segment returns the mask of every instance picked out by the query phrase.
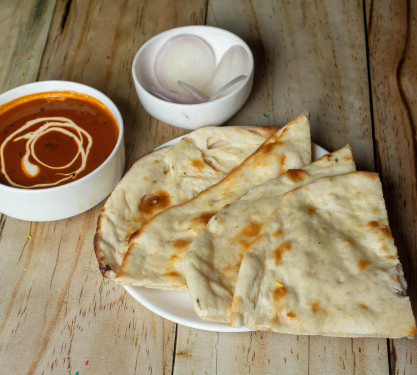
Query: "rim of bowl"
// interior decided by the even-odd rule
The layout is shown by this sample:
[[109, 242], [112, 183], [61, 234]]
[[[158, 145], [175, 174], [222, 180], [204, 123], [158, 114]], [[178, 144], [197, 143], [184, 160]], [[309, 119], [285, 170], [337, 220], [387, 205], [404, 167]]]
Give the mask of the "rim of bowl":
[[[25, 84], [6, 91], [0, 94], [0, 97], [6, 94], [10, 94], [12, 91], [24, 88], [30, 86], [34, 86], [42, 84], [67, 84], [75, 86], [87, 88], [89, 90], [93, 91], [93, 95], [79, 91], [79, 93], [91, 96], [101, 102], [112, 114], [115, 118], [119, 129], [119, 133], [117, 141], [112, 151], [106, 159], [95, 169], [86, 175], [74, 181], [61, 185], [52, 187], [31, 189], [33, 188], [18, 188], [0, 183], [0, 188], [3, 189], [14, 191], [40, 194], [44, 192], [48, 192], [60, 190], [64, 190], [72, 186], [79, 184], [99, 172], [99, 170], [103, 169], [105, 166], [114, 155], [120, 147], [124, 133], [124, 128], [123, 119], [120, 112], [114, 102], [106, 95], [100, 91], [90, 86], [77, 82], [62, 80], [46, 80], [44, 81], [38, 81]], [[78, 91], [73, 89], [51, 89], [36, 91], [39, 93], [55, 91]], [[102, 99], [96, 96], [100, 96], [106, 98], [113, 107], [112, 110], [107, 104], [103, 103]], [[13, 100], [32, 94], [27, 94], [14, 98]], [[120, 120], [120, 125], [118, 121], [118, 116]]]
[[[237, 35], [229, 31], [224, 29], [206, 25], [191, 25], [189, 26], [183, 26], [167, 30], [156, 35], [151, 38], [142, 45], [134, 57], [132, 65], [132, 75], [135, 84], [142, 88], [145, 94], [161, 102], [184, 107], [196, 107], [209, 104], [210, 103], [216, 103], [227, 100], [231, 96], [242, 90], [248, 82], [252, 79], [254, 68], [254, 58], [251, 50], [245, 41]], [[190, 29], [195, 29], [198, 28], [202, 28], [216, 30], [229, 34], [241, 41], [249, 55], [249, 71], [245, 79], [240, 86], [233, 91], [212, 101], [199, 103], [189, 104], [171, 102], [163, 100], [152, 94], [142, 85], [137, 76], [136, 71], [137, 62], [144, 49], [156, 39], [162, 37], [166, 34], [172, 33], [174, 31], [180, 31]]]

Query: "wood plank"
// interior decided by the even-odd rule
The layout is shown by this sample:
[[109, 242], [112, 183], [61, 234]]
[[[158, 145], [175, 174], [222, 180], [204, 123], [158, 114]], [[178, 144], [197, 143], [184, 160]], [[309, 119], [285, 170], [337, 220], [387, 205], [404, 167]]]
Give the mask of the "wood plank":
[[[155, 315], [135, 301], [119, 286], [103, 278], [99, 272], [92, 246], [96, 223], [101, 204], [85, 213], [70, 219], [47, 223], [29, 223], [3, 216], [0, 223], [0, 260], [4, 268], [13, 271], [1, 275], [2, 291], [0, 298], [0, 362], [5, 373], [73, 373], [84, 368], [85, 361], [89, 360], [88, 371], [92, 373], [150, 373], [171, 374], [176, 325]], [[130, 69], [134, 54], [148, 38], [161, 31], [175, 26], [204, 22], [205, 1], [191, 2], [185, 6], [167, 0], [147, 1], [126, 1], [115, 7], [112, 1], [74, 0], [58, 2], [50, 30], [39, 73], [39, 80], [54, 79], [72, 80], [90, 85], [104, 92], [118, 105], [125, 121], [128, 166], [139, 156], [159, 144], [184, 132], [150, 118], [139, 104], [131, 77]], [[31, 3], [30, 15], [41, 1]], [[20, 2], [21, 14], [28, 18]], [[36, 77], [38, 67], [34, 67], [33, 81]]]
[[[175, 326], [152, 314], [126, 295], [122, 289], [111, 282], [102, 279], [98, 273], [95, 257], [91, 247], [98, 209], [92, 210], [68, 220], [46, 223], [27, 223], [9, 218], [5, 219], [0, 246], [2, 250], [1, 262], [16, 271], [11, 275], [3, 275], [1, 281], [3, 286], [2, 305], [6, 307], [6, 314], [2, 314], [0, 359], [3, 371], [10, 373], [23, 373], [76, 372], [89, 359], [89, 371], [102, 374], [104, 370], [117, 374], [120, 369], [133, 373], [136, 368], [139, 374], [143, 369], [153, 368], [157, 373], [170, 373], [171, 363], [171, 352], [174, 342]], [[31, 240], [27, 236], [28, 232], [10, 233], [23, 224], [30, 225]], [[17, 238], [21, 238], [20, 244], [14, 244]], [[10, 295], [14, 296], [10, 302], [6, 298]], [[8, 242], [8, 238], [15, 238], [14, 242]], [[148, 356], [152, 351], [153, 357]]]
[[[408, 294], [410, 296], [415, 316], [417, 311], [417, 141], [416, 133], [417, 99], [416, 89], [417, 81], [417, 68], [415, 64], [417, 56], [417, 7], [415, 2], [386, 0], [377, 2], [366, 1], [369, 12], [367, 29], [368, 34], [374, 117], [375, 138], [378, 169], [381, 175], [392, 231], [404, 269], [406, 279], [409, 285]], [[417, 374], [417, 364], [414, 360], [417, 356], [417, 340], [391, 340], [391, 374]]]
[[2, 0], [0, 7], [0, 49], [1, 53], [0, 66], [0, 92], [6, 91], [14, 87], [36, 80], [42, 56], [42, 53], [46, 43], [49, 29], [56, 1], [20, 0]]
[[[229, 123], [250, 125], [259, 124], [284, 124], [305, 110], [311, 113], [312, 135], [313, 140], [325, 148], [332, 151], [341, 147], [350, 141], [359, 169], [374, 170], [374, 165], [366, 55], [362, 2], [357, 0], [335, 4], [331, 1], [285, 2], [271, 0], [265, 1], [237, 1], [225, 2], [218, 0], [209, 1], [207, 23], [227, 29], [242, 37], [250, 46], [255, 56], [255, 77], [253, 93], [243, 109]], [[267, 119], [261, 115], [270, 115]]]
[[[293, 2], [269, 1], [232, 1], [210, 0], [208, 7], [207, 24], [224, 28], [235, 33], [248, 42], [255, 56], [256, 69], [253, 93], [242, 110], [227, 123], [232, 124], [257, 125], [272, 124], [284, 124], [304, 110], [311, 111], [312, 140], [329, 150], [334, 150], [349, 142], [353, 147], [355, 159], [359, 169], [374, 170], [371, 115], [369, 97], [363, 7], [360, 1], [337, 3], [330, 1]], [[195, 333], [179, 326], [177, 340], [177, 353], [174, 370], [180, 374], [189, 369], [197, 370], [203, 368], [208, 373], [216, 373], [216, 369], [212, 362], [220, 352], [223, 359], [220, 365], [226, 374], [229, 368], [233, 368], [235, 373], [259, 373], [259, 368], [269, 368], [278, 373], [342, 374], [353, 373], [388, 374], [387, 346], [385, 339], [361, 339], [317, 337], [303, 338], [295, 343], [294, 336], [273, 334], [250, 333], [238, 335], [242, 346], [235, 345], [236, 337], [232, 334], [220, 334], [223, 351], [217, 350], [218, 340], [207, 334]], [[266, 337], [271, 351], [256, 351], [256, 356], [250, 356], [245, 349], [248, 345], [256, 349]], [[292, 353], [303, 353], [301, 360], [295, 356], [282, 354], [282, 350]], [[305, 352], [309, 357], [306, 363]], [[266, 119], [263, 114], [270, 115]]]
[[[46, 43], [55, 5], [55, 1], [25, 1], [5, 0], [0, 4], [0, 49], [1, 53], [0, 66], [0, 92], [4, 92], [14, 87], [36, 80], [44, 48]], [[13, 219], [0, 214], [0, 260], [7, 272], [3, 272], [1, 277], [2, 289], [0, 296], [0, 361], [4, 370], [11, 373], [16, 371], [18, 366], [14, 362], [13, 356], [9, 357], [7, 353], [16, 349], [10, 339], [19, 328], [22, 319], [28, 312], [24, 302], [26, 295], [30, 292], [30, 287], [22, 290], [29, 265], [27, 260], [28, 250], [32, 245], [28, 236], [32, 233], [32, 223]], [[18, 360], [24, 360], [27, 349], [22, 351], [22, 356], [18, 356]]]
[[387, 346], [385, 339], [362, 338], [361, 339], [345, 338], [334, 338], [318, 336], [312, 336], [310, 339], [309, 352], [310, 350], [309, 370], [308, 374], [326, 374], [330, 375], [337, 374], [363, 374], [371, 375], [389, 374]]
[[226, 333], [215, 333], [192, 329], [178, 325], [177, 349], [174, 366], [174, 374], [268, 374], [272, 373], [292, 375], [307, 373], [308, 369], [308, 351], [303, 350], [308, 344], [308, 337], [291, 335], [280, 335], [270, 332]]

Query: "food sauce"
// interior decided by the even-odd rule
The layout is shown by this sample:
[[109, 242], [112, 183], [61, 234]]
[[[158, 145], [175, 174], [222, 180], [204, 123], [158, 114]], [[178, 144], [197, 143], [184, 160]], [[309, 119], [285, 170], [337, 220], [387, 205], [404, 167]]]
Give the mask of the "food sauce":
[[0, 107], [0, 183], [19, 188], [44, 188], [62, 185], [83, 177], [94, 170], [104, 162], [113, 150], [117, 142], [119, 132], [116, 120], [110, 111], [100, 102], [91, 96], [70, 91], [55, 91], [44, 93], [34, 94], [12, 101]]

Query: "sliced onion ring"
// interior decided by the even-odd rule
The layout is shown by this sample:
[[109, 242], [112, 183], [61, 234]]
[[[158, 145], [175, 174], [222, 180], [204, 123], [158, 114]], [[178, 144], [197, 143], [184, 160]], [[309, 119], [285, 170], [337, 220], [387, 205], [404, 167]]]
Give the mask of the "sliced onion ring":
[[191, 96], [184, 94], [166, 90], [160, 90], [154, 87], [151, 87], [149, 91], [150, 91], [150, 93], [163, 100], [170, 102], [182, 104], [196, 104], [200, 102], [195, 98]]
[[182, 81], [178, 81], [178, 85], [182, 88], [192, 96], [197, 99], [197, 101], [201, 103], [206, 102], [210, 99], [204, 94], [197, 89], [190, 85]]
[[235, 45], [229, 48], [224, 54], [217, 65], [215, 72], [205, 91], [209, 96], [214, 96], [214, 94], [236, 77], [249, 74], [249, 56], [247, 51], [243, 47]]
[[201, 91], [206, 87], [213, 75], [215, 68], [215, 56], [210, 46], [201, 38], [197, 36], [189, 34], [180, 34], [167, 40], [159, 50], [155, 58], [154, 67], [155, 76], [162, 89], [169, 91], [178, 91], [179, 88], [176, 82], [181, 81], [185, 82]]
[[233, 79], [226, 84], [210, 97], [209, 101], [212, 101], [216, 99], [220, 96], [230, 88], [239, 82], [247, 77], [246, 75], [241, 75]]

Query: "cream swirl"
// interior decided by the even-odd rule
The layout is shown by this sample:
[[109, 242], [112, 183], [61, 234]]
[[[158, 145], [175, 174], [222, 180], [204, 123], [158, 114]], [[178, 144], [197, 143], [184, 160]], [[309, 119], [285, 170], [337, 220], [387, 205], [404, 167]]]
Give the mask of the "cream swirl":
[[[8, 136], [0, 146], [0, 155], [1, 171], [11, 186], [21, 188], [42, 188], [55, 186], [74, 178], [85, 169], [88, 157], [93, 141], [89, 133], [76, 124], [71, 120], [65, 117], [42, 117], [26, 122], [23, 126]], [[57, 176], [65, 176], [54, 182], [27, 186], [21, 185], [13, 181], [8, 174], [6, 168], [6, 161], [4, 157], [4, 150], [9, 142], [13, 142], [26, 139], [25, 153], [21, 160], [21, 167], [26, 176], [30, 178], [37, 176], [40, 172], [40, 165], [53, 170], [60, 170], [70, 168], [80, 156], [81, 164], [77, 169], [67, 173], [56, 173]], [[77, 147], [77, 152], [71, 161], [64, 165], [56, 167], [48, 164], [39, 159], [36, 154], [35, 147], [37, 141], [46, 134], [53, 131], [59, 132], [71, 138], [75, 143]], [[26, 132], [30, 128], [41, 123], [45, 123], [35, 130]], [[83, 136], [87, 139], [87, 144], [84, 146]], [[36, 164], [30, 160], [36, 161]]]

